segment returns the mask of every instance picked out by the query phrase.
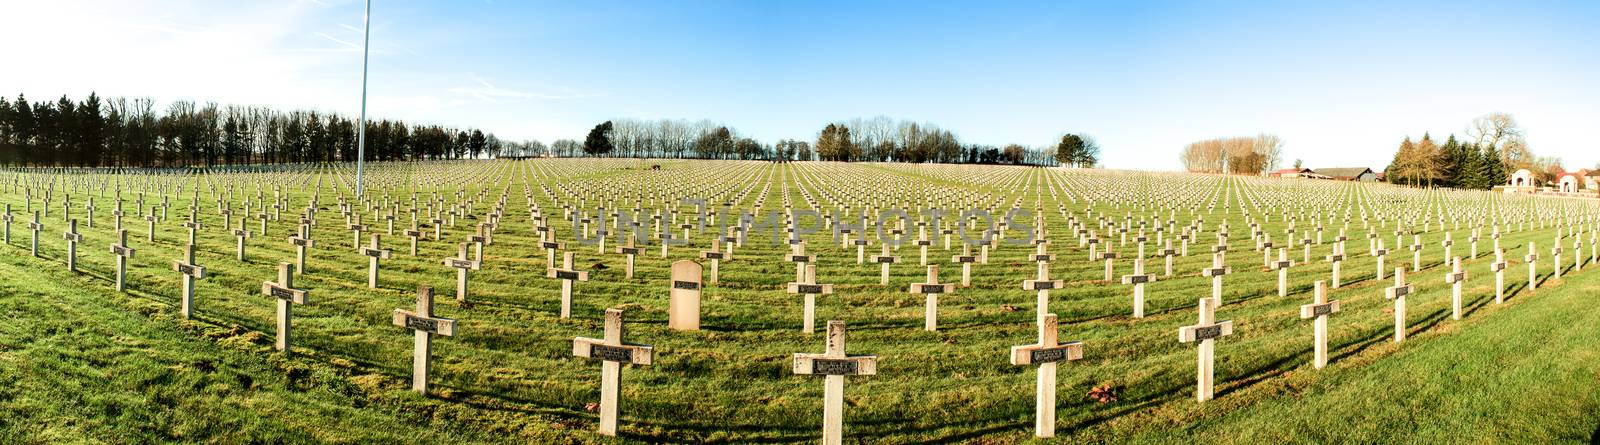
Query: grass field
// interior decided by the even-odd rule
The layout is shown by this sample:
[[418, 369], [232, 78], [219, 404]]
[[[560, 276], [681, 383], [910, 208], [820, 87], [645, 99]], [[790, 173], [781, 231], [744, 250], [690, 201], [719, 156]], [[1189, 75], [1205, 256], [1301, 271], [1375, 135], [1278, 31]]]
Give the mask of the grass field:
[[[1597, 442], [1600, 436], [1600, 332], [1595, 264], [1573, 270], [1569, 235], [1563, 277], [1555, 278], [1548, 258], [1560, 223], [1579, 228], [1586, 254], [1598, 215], [1592, 202], [1334, 183], [995, 167], [669, 162], [649, 173], [649, 162], [616, 160], [391, 164], [373, 169], [366, 196], [400, 206], [395, 236], [364, 211], [395, 256], [385, 261], [379, 290], [366, 289], [366, 259], [353, 248], [338, 202], [353, 195], [347, 170], [333, 165], [297, 172], [172, 176], [7, 174], [6, 182], [55, 181], [39, 259], [30, 257], [21, 190], [0, 191], [16, 215], [10, 246], [0, 247], [0, 377], [0, 443], [148, 442], [791, 443], [815, 441], [821, 430], [822, 380], [790, 373], [791, 353], [823, 351], [822, 333], [802, 334], [800, 299], [783, 291], [795, 275], [785, 247], [753, 234], [704, 293], [701, 332], [667, 330], [668, 265], [707, 248], [708, 233], [671, 249], [667, 260], [653, 243], [642, 250], [635, 279], [623, 279], [621, 255], [576, 242], [561, 209], [654, 209], [685, 195], [747, 209], [807, 208], [808, 195], [824, 209], [869, 207], [1043, 209], [1056, 259], [1049, 271], [1068, 286], [1052, 293], [1052, 311], [1061, 317], [1061, 339], [1086, 342], [1085, 359], [1059, 368], [1059, 435], [1062, 442], [1241, 443]], [[821, 282], [835, 284], [836, 294], [819, 298], [817, 320], [847, 320], [850, 352], [879, 355], [878, 376], [852, 377], [845, 388], [847, 443], [1024, 443], [1032, 441], [1034, 370], [1007, 363], [1008, 347], [1034, 343], [1034, 295], [1019, 284], [1035, 274], [1031, 247], [1003, 245], [973, 269], [972, 286], [941, 297], [939, 333], [922, 331], [922, 299], [906, 290], [925, 275], [915, 247], [901, 247], [888, 287], [878, 285], [878, 269], [820, 233], [806, 237]], [[1111, 223], [1204, 219], [1198, 244], [1147, 290], [1147, 318], [1130, 318], [1130, 286], [1101, 281], [1102, 267], [1075, 241], [1062, 208], [1116, 246], [1119, 239], [1084, 214], [1086, 207]], [[1218, 319], [1233, 319], [1236, 333], [1217, 342], [1217, 399], [1201, 405], [1193, 401], [1195, 347], [1177, 342], [1175, 330], [1195, 323], [1196, 300], [1210, 295], [1210, 279], [1198, 276], [1221, 221], [1230, 225], [1230, 267]], [[623, 369], [620, 438], [595, 436], [600, 365], [571, 356], [573, 336], [599, 337], [603, 311], [626, 308], [627, 340], [656, 347], [655, 365]], [[1409, 339], [1394, 345], [1392, 311], [1365, 245], [1364, 213], [1387, 244], [1396, 226], [1415, 228], [1426, 246], [1408, 309]], [[319, 208], [310, 263], [295, 285], [310, 290], [310, 304], [295, 308], [293, 356], [273, 352], [274, 302], [259, 289], [294, 252], [286, 239], [314, 193]], [[458, 335], [434, 341], [434, 395], [409, 393], [412, 334], [389, 323], [393, 308], [411, 308], [417, 285], [439, 289], [435, 314], [459, 320]], [[1495, 305], [1487, 225], [1475, 259], [1467, 259], [1466, 318], [1452, 321], [1441, 241], [1451, 233], [1456, 256], [1467, 256], [1470, 231], [1493, 218], [1505, 229], [1507, 302]], [[1344, 286], [1329, 293], [1344, 306], [1331, 320], [1331, 365], [1311, 368], [1311, 323], [1298, 317], [1314, 281], [1329, 279], [1331, 241], [1348, 219]], [[126, 294], [112, 290], [112, 205], [118, 183], [130, 215], [139, 186], [148, 185], [147, 206], [166, 193], [172, 208], [150, 244], [142, 217], [125, 218], [133, 249]], [[572, 319], [558, 318], [559, 282], [548, 278], [527, 203], [538, 203], [591, 278], [576, 285]], [[1264, 270], [1247, 228], [1253, 219], [1279, 243], [1292, 215], [1303, 235], [1319, 220], [1328, 228], [1306, 265], [1293, 247], [1289, 297], [1276, 296], [1277, 273]], [[213, 192], [238, 211], [259, 185], [268, 203], [279, 185], [289, 206], [249, 243], [247, 262], [234, 259], [234, 239], [217, 212]], [[453, 300], [455, 271], [440, 264], [504, 196], [506, 207], [481, 271], [472, 273], [468, 303]], [[414, 258], [403, 235], [412, 192], [424, 203], [480, 197], [440, 241], [425, 240]], [[182, 226], [197, 191], [201, 222], [197, 260], [209, 270], [198, 286], [196, 319], [178, 316], [178, 275], [170, 269], [188, 235]], [[93, 184], [71, 193], [77, 219], [88, 196], [96, 196], [95, 228], [80, 222], [79, 273], [66, 272], [60, 195], [70, 186]], [[937, 238], [928, 255], [946, 283], [959, 281], [959, 270]], [[1538, 242], [1540, 286], [1527, 290], [1523, 256], [1526, 242]], [[1387, 267], [1410, 266], [1411, 252], [1391, 243]], [[1117, 400], [1102, 403], [1087, 396], [1092, 387], [1109, 387]], [[1152, 244], [1147, 271], [1162, 272]], [[1131, 262], [1121, 259], [1115, 274], [1130, 274]], [[1116, 251], [1132, 257], [1132, 242]]]

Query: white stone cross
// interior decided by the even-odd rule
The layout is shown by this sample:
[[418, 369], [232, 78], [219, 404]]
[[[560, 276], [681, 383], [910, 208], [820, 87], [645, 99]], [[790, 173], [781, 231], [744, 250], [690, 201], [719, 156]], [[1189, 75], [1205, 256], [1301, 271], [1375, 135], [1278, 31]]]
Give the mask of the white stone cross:
[[925, 294], [925, 331], [937, 331], [937, 316], [938, 296], [949, 292], [949, 285], [938, 283], [939, 270], [937, 265], [928, 265], [927, 270], [926, 282], [922, 283], [912, 283], [909, 288], [909, 294]]
[[971, 254], [971, 246], [963, 243], [963, 253], [960, 255], [953, 255], [951, 261], [962, 265], [962, 279], [961, 283], [962, 287], [970, 287], [971, 271], [972, 264], [978, 261], [977, 257]]
[[1101, 253], [1101, 255], [1099, 259], [1104, 261], [1104, 276], [1103, 280], [1108, 283], [1114, 281], [1114, 260], [1118, 258], [1118, 254], [1112, 250], [1108, 244], [1106, 251]]
[[1528, 289], [1533, 290], [1537, 288], [1536, 275], [1536, 264], [1539, 257], [1536, 251], [1534, 242], [1530, 241], [1527, 246], [1528, 254], [1524, 257], [1528, 267]]
[[1496, 304], [1502, 304], [1504, 296], [1504, 275], [1507, 264], [1504, 258], [1504, 252], [1499, 249], [1495, 249], [1495, 260], [1490, 265], [1490, 271], [1495, 274], [1495, 300]]
[[402, 309], [394, 309], [392, 323], [397, 326], [414, 330], [414, 345], [412, 390], [426, 395], [428, 384], [428, 377], [431, 367], [431, 339], [432, 335], [453, 336], [456, 330], [456, 320], [433, 316], [433, 302], [434, 292], [432, 286], [419, 286], [416, 298], [416, 308], [413, 312]]
[[77, 244], [84, 239], [82, 234], [78, 233], [77, 228], [78, 222], [75, 218], [68, 221], [69, 225], [69, 229], [63, 234], [68, 246], [67, 261], [68, 270], [72, 272], [77, 272], [76, 265], [76, 258]]
[[306, 266], [307, 250], [315, 246], [315, 242], [310, 237], [310, 226], [306, 224], [301, 224], [298, 236], [292, 236], [287, 239], [295, 247], [296, 253], [296, 270], [300, 273], [306, 273]]
[[38, 248], [39, 244], [39, 233], [43, 230], [44, 226], [40, 221], [40, 211], [34, 211], [33, 220], [28, 224], [28, 228], [32, 231], [31, 248], [31, 253], [33, 257], [38, 258], [40, 257]]
[[380, 243], [381, 234], [375, 233], [370, 234], [370, 243], [369, 247], [362, 249], [362, 254], [369, 257], [369, 278], [368, 283], [370, 288], [376, 289], [378, 286], [378, 282], [380, 263], [380, 259], [387, 259], [391, 257], [391, 251], [386, 249], [382, 249]]
[[241, 217], [238, 227], [233, 233], [237, 240], [236, 247], [236, 252], [237, 260], [241, 262], [246, 261], [246, 240], [251, 237], [251, 232], [245, 228], [245, 218]]
[[597, 432], [602, 435], [613, 436], [617, 435], [617, 418], [620, 404], [619, 393], [621, 365], [627, 363], [642, 366], [649, 366], [653, 364], [653, 347], [649, 345], [632, 344], [624, 342], [623, 309], [606, 309], [604, 327], [604, 338], [600, 339], [580, 337], [575, 337], [573, 345], [573, 356], [602, 361], [600, 420]]
[[1383, 240], [1379, 239], [1377, 242], [1377, 247], [1371, 251], [1371, 255], [1376, 258], [1376, 265], [1375, 280], [1380, 280], [1384, 279], [1385, 269], [1384, 264], [1388, 251], [1385, 247]]
[[1462, 270], [1460, 257], [1455, 257], [1452, 263], [1452, 272], [1445, 275], [1444, 282], [1452, 284], [1452, 319], [1456, 320], [1460, 320], [1462, 316], [1462, 291], [1463, 283], [1467, 278], [1467, 273]]
[[468, 247], [466, 243], [462, 243], [458, 245], [458, 255], [453, 258], [446, 258], [442, 260], [444, 266], [456, 269], [457, 273], [456, 288], [456, 300], [463, 303], [467, 298], [467, 281], [469, 271], [481, 270], [481, 262], [469, 258], [468, 253]]
[[127, 260], [133, 257], [135, 253], [134, 249], [127, 247], [127, 234], [126, 230], [117, 230], [117, 242], [110, 246], [110, 252], [117, 257], [116, 262], [115, 285], [116, 291], [121, 292], [125, 291], [126, 287], [126, 278]]
[[1398, 344], [1406, 339], [1406, 310], [1405, 297], [1413, 291], [1413, 286], [1405, 282], [1405, 267], [1396, 267], [1394, 274], [1394, 285], [1385, 289], [1387, 299], [1394, 300], [1395, 331], [1394, 340]]
[[290, 352], [290, 330], [292, 319], [291, 304], [306, 304], [308, 291], [294, 288], [292, 283], [293, 265], [289, 263], [280, 263], [278, 267], [277, 282], [269, 281], [263, 281], [262, 294], [277, 299], [277, 332], [275, 348], [286, 354]]
[[825, 375], [823, 445], [842, 445], [844, 393], [845, 375], [876, 375], [877, 355], [846, 355], [846, 330], [844, 321], [834, 320], [827, 323], [826, 353], [820, 354], [797, 353], [793, 355], [793, 373], [799, 375]]
[[1179, 328], [1178, 335], [1181, 343], [1198, 342], [1197, 379], [1196, 396], [1197, 402], [1204, 402], [1212, 399], [1214, 394], [1214, 352], [1216, 338], [1233, 334], [1233, 324], [1230, 320], [1215, 321], [1215, 310], [1218, 304], [1217, 299], [1203, 298], [1198, 300], [1198, 324]]
[[1414, 241], [1410, 248], [1413, 253], [1413, 261], [1412, 270], [1413, 272], [1420, 271], [1421, 267], [1421, 258], [1424, 245], [1421, 241], [1420, 235], [1414, 235]]
[[700, 252], [700, 258], [709, 260], [711, 265], [710, 270], [710, 284], [717, 284], [719, 281], [719, 270], [720, 262], [724, 260], [732, 260], [732, 252], [722, 252], [720, 249], [720, 240], [713, 236], [710, 242], [711, 246], [710, 250]]
[[1122, 276], [1122, 284], [1133, 284], [1133, 318], [1144, 318], [1144, 309], [1145, 303], [1144, 292], [1146, 284], [1156, 280], [1155, 274], [1145, 274], [1143, 259], [1134, 259], [1133, 274]]
[[1210, 277], [1212, 282], [1212, 300], [1216, 306], [1222, 306], [1222, 277], [1227, 274], [1231, 273], [1231, 268], [1226, 266], [1221, 253], [1215, 253], [1213, 257], [1212, 267], [1208, 268], [1202, 269], [1201, 276], [1206, 277]]
[[1042, 323], [1049, 312], [1050, 290], [1064, 288], [1064, 282], [1060, 280], [1053, 280], [1049, 278], [1049, 262], [1040, 260], [1037, 264], [1037, 278], [1033, 280], [1024, 280], [1022, 284], [1023, 290], [1036, 290], [1036, 323]]
[[803, 321], [802, 332], [808, 334], [814, 332], [815, 308], [816, 296], [833, 294], [833, 284], [816, 284], [816, 266], [807, 264], [803, 275], [799, 282], [788, 283], [787, 290], [789, 294], [802, 294], [804, 299]]
[[181, 275], [182, 286], [181, 293], [181, 315], [185, 318], [191, 318], [194, 306], [195, 280], [203, 279], [205, 275], [205, 267], [196, 264], [195, 257], [195, 245], [185, 245], [182, 259], [173, 261], [173, 270]]
[[557, 279], [561, 281], [561, 297], [560, 318], [570, 318], [573, 288], [573, 281], [589, 281], [588, 272], [575, 270], [573, 266], [574, 252], [568, 251], [563, 253], [562, 268], [547, 268], [547, 278]]
[[634, 277], [635, 261], [636, 256], [640, 253], [640, 249], [635, 244], [634, 238], [629, 236], [626, 245], [617, 247], [617, 252], [625, 256], [625, 279], [631, 279]]
[[1552, 254], [1553, 274], [1553, 279], [1560, 279], [1562, 272], [1562, 257], [1563, 249], [1560, 243], [1559, 234], [1553, 242], [1551, 250]]
[[1314, 319], [1314, 359], [1313, 364], [1315, 369], [1321, 369], [1325, 367], [1328, 361], [1328, 315], [1339, 312], [1341, 306], [1339, 300], [1329, 301], [1327, 297], [1327, 289], [1325, 281], [1318, 281], [1314, 282], [1314, 303], [1301, 306], [1301, 319]]
[[881, 253], [871, 258], [872, 262], [880, 264], [880, 285], [887, 286], [889, 281], [890, 265], [899, 262], [899, 256], [890, 255], [889, 247], [888, 243], [880, 243], [881, 249]]
[[1036, 383], [1035, 436], [1042, 438], [1054, 437], [1055, 432], [1056, 402], [1056, 380], [1057, 362], [1080, 360], [1083, 355], [1083, 343], [1075, 341], [1062, 344], [1058, 342], [1058, 318], [1056, 314], [1042, 314], [1038, 325], [1038, 342], [1030, 345], [1012, 346], [1009, 355], [1011, 364], [1015, 366], [1035, 365], [1039, 369]]
[[1279, 248], [1279, 257], [1277, 261], [1269, 262], [1270, 269], [1278, 271], [1278, 294], [1281, 298], [1287, 296], [1287, 278], [1289, 270], [1293, 265], [1292, 261], [1288, 259], [1286, 249]]
[[1342, 262], [1345, 258], [1342, 241], [1334, 245], [1333, 252], [1325, 258], [1332, 263], [1331, 280], [1331, 287], [1337, 290], [1341, 285], [1341, 270]]

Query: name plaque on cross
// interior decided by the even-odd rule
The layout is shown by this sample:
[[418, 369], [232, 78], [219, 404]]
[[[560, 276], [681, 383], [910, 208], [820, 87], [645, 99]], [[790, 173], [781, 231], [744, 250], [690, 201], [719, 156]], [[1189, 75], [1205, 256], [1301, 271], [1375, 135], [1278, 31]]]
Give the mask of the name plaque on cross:
[[823, 375], [859, 375], [858, 361], [848, 360], [820, 359], [813, 359], [812, 364], [812, 374]]
[[618, 347], [596, 344], [590, 344], [589, 358], [596, 360], [619, 362], [633, 362], [633, 348]]

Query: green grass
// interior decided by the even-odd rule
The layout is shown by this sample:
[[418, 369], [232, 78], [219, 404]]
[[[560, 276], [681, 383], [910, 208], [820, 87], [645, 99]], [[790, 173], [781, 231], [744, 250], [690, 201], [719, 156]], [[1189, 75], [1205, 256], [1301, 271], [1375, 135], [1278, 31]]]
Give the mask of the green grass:
[[[211, 275], [199, 283], [196, 320], [178, 318], [176, 259], [192, 188], [171, 195], [171, 219], [159, 224], [157, 243], [146, 243], [143, 220], [126, 220], [134, 249], [127, 294], [111, 290], [109, 189], [79, 251], [80, 274], [67, 273], [57, 197], [36, 259], [27, 256], [28, 233], [17, 223], [0, 259], [0, 377], [0, 441], [7, 443], [105, 442], [436, 442], [590, 443], [612, 441], [593, 434], [600, 366], [571, 356], [572, 336], [599, 336], [604, 308], [626, 307], [628, 340], [656, 346], [656, 364], [623, 369], [622, 441], [681, 443], [810, 443], [820, 434], [822, 379], [789, 374], [790, 353], [822, 351], [821, 334], [800, 334], [800, 300], [781, 291], [795, 269], [780, 258], [788, 249], [756, 238], [723, 264], [721, 282], [705, 291], [701, 332], [666, 330], [666, 268], [707, 248], [704, 236], [660, 259], [658, 246], [646, 246], [633, 281], [622, 278], [621, 256], [572, 243], [579, 266], [609, 265], [576, 287], [573, 319], [557, 317], [559, 283], [544, 277], [544, 257], [527, 217], [525, 183], [536, 202], [559, 219], [560, 207], [541, 187], [575, 205], [567, 194], [667, 188], [629, 162], [558, 162], [421, 164], [417, 171], [460, 180], [439, 182], [441, 196], [484, 196], [442, 241], [425, 240], [413, 258], [403, 236], [384, 236], [395, 257], [384, 263], [381, 289], [366, 289], [366, 260], [356, 253], [339, 214], [335, 174], [215, 177], [218, 187], [236, 183], [235, 208], [260, 185], [283, 184], [293, 210], [249, 242], [249, 262], [238, 262], [208, 189], [201, 185], [199, 261]], [[1392, 316], [1364, 247], [1360, 206], [1389, 205], [1379, 232], [1390, 244], [1396, 216], [1420, 222], [1423, 209], [1463, 222], [1454, 251], [1465, 256], [1471, 217], [1496, 213], [1536, 224], [1558, 209], [1593, 221], [1593, 203], [1496, 197], [1480, 193], [1422, 193], [1383, 186], [1333, 185], [1294, 199], [1279, 194], [1305, 189], [1295, 181], [1245, 182], [1181, 176], [1121, 176], [1141, 186], [1115, 187], [1110, 175], [989, 167], [979, 169], [667, 162], [662, 173], [747, 208], [765, 195], [765, 209], [781, 208], [785, 183], [790, 201], [803, 208], [802, 190], [825, 203], [853, 185], [887, 198], [940, 190], [974, 192], [959, 199], [980, 205], [1043, 207], [1054, 235], [1052, 274], [1069, 286], [1052, 294], [1065, 339], [1086, 341], [1086, 359], [1060, 368], [1059, 435], [1076, 442], [1591, 442], [1600, 423], [1600, 325], [1592, 301], [1600, 282], [1591, 263], [1559, 280], [1550, 275], [1548, 244], [1557, 231], [1532, 225], [1504, 236], [1508, 259], [1519, 259], [1525, 242], [1540, 242], [1542, 287], [1529, 292], [1520, 260], [1507, 269], [1508, 303], [1495, 306], [1485, 257], [1468, 261], [1467, 318], [1451, 321], [1437, 222], [1424, 235], [1424, 270], [1409, 277], [1420, 288], [1409, 300], [1410, 339], [1402, 345], [1391, 344]], [[808, 238], [822, 282], [836, 284], [837, 295], [819, 298], [818, 322], [837, 318], [850, 323], [850, 352], [880, 355], [879, 376], [851, 378], [846, 388], [846, 436], [866, 443], [1031, 442], [1033, 371], [1006, 363], [1007, 347], [1033, 342], [1033, 295], [1019, 286], [1035, 272], [1026, 247], [1004, 246], [973, 271], [973, 287], [941, 297], [940, 333], [922, 332], [922, 300], [904, 290], [924, 275], [914, 247], [901, 248], [888, 289], [877, 285], [877, 270], [819, 234]], [[1174, 264], [1178, 276], [1150, 285], [1145, 320], [1129, 318], [1129, 286], [1099, 282], [1101, 268], [1069, 239], [1057, 202], [1081, 218], [1086, 197], [1110, 219], [1168, 217], [1166, 209], [1128, 205], [1183, 182], [1194, 187], [1187, 196], [1218, 199], [1216, 212], [1179, 210], [1177, 220], [1206, 217], [1205, 241]], [[1343, 287], [1329, 294], [1345, 305], [1332, 319], [1332, 365], [1312, 370], [1310, 322], [1298, 319], [1298, 306], [1309, 302], [1311, 281], [1328, 279], [1327, 245], [1313, 246], [1313, 262], [1292, 268], [1290, 297], [1276, 297], [1276, 273], [1260, 270], [1260, 253], [1249, 250], [1243, 196], [1263, 202], [1249, 210], [1278, 241], [1285, 227], [1280, 212], [1320, 215], [1354, 208]], [[1224, 217], [1234, 232], [1221, 319], [1234, 319], [1237, 333], [1218, 342], [1218, 399], [1200, 406], [1193, 401], [1194, 346], [1176, 342], [1176, 329], [1194, 322], [1195, 299], [1209, 295], [1209, 280], [1194, 275], [1211, 260], [1199, 253]], [[294, 251], [284, 239], [313, 191], [321, 201], [309, 274], [296, 278], [312, 302], [295, 308], [294, 355], [273, 352], [273, 302], [258, 289]], [[434, 396], [409, 393], [411, 335], [388, 322], [391, 309], [408, 307], [419, 283], [440, 290], [436, 313], [460, 321], [459, 334], [435, 341]], [[451, 299], [455, 272], [439, 264], [505, 192], [506, 214], [463, 305]], [[412, 165], [375, 167], [368, 196], [429, 197], [434, 189], [411, 183]], [[928, 254], [946, 283], [960, 278], [938, 241]], [[1085, 395], [1099, 384], [1117, 388], [1119, 401], [1100, 404]], [[23, 221], [21, 193], [0, 193]], [[1406, 251], [1389, 256], [1388, 267], [1411, 263]], [[554, 227], [567, 239], [572, 227], [558, 220]], [[1122, 187], [1137, 193], [1108, 201]]]

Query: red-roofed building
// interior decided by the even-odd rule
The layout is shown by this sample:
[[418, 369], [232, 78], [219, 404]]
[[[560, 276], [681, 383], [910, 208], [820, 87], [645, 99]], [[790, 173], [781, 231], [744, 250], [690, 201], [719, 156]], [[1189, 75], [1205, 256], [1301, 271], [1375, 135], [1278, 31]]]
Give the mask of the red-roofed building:
[[1267, 177], [1292, 178], [1297, 178], [1308, 177], [1308, 175], [1313, 174], [1313, 170], [1306, 168], [1301, 168], [1299, 169], [1293, 168], [1283, 169], [1267, 173]]

